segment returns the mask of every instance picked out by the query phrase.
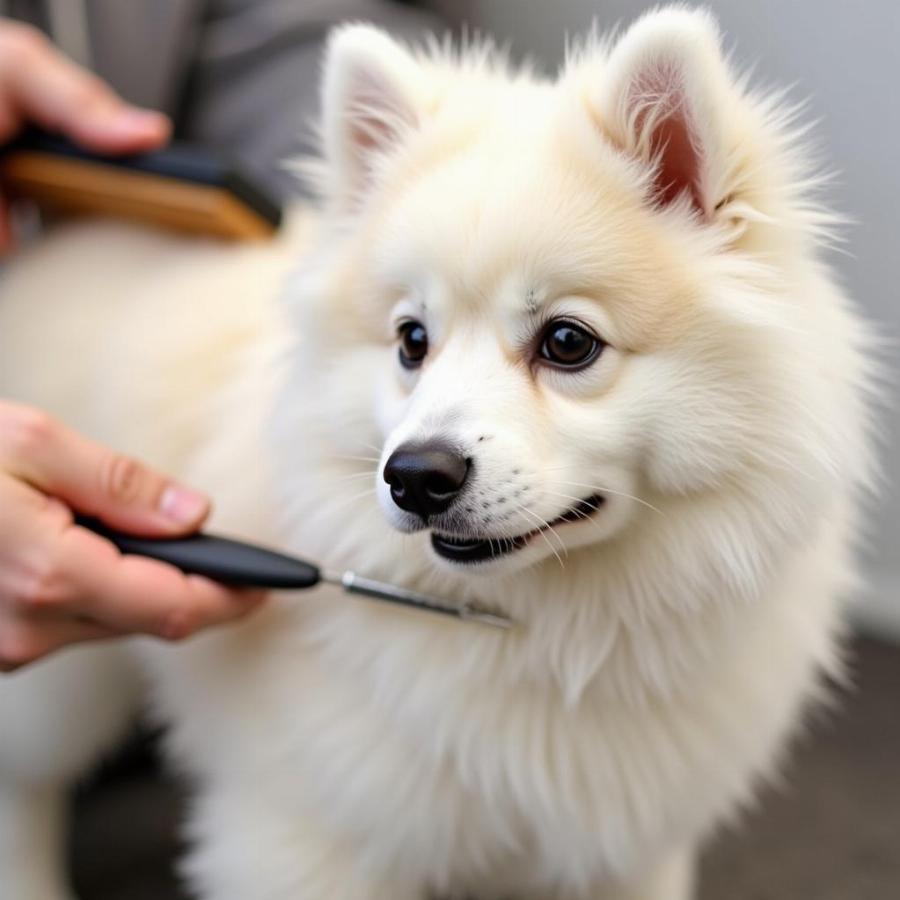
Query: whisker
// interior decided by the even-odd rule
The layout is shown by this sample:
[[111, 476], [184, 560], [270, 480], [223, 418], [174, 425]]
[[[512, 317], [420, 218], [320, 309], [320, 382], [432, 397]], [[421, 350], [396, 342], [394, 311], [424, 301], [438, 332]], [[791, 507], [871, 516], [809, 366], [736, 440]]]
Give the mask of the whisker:
[[353, 473], [337, 476], [333, 479], [336, 482], [344, 482], [362, 478], [371, 478], [375, 476], [377, 470], [372, 470]]
[[373, 486], [364, 491], [348, 498], [344, 498], [335, 505], [330, 505], [327, 510], [327, 514], [333, 514], [337, 511], [341, 511], [355, 502], [360, 500], [365, 497], [376, 494], [376, 488]]
[[657, 507], [645, 500], [634, 495], [624, 492], [601, 486], [571, 481], [559, 480], [557, 483], [586, 488], [592, 491], [600, 493], [605, 493], [620, 496], [630, 499], [652, 510], [660, 515], [665, 515], [665, 513]]
[[[645, 500], [635, 495], [598, 485], [571, 481], [560, 480], [558, 483], [587, 488], [595, 492], [606, 493], [624, 497], [632, 500], [647, 507], [660, 514], [665, 516], [665, 513], [657, 507]], [[539, 471], [544, 474], [562, 471], [569, 471], [572, 467], [568, 465], [542, 468]]]
[[[585, 498], [556, 491], [552, 491], [546, 488], [540, 488], [543, 494], [557, 496], [574, 501], [577, 503], [581, 503], [585, 501]], [[600, 507], [594, 506], [595, 509]]]
[[[557, 496], [565, 499], [574, 501], [578, 504], [583, 503], [585, 499], [576, 496], [541, 488], [542, 493], [548, 496]], [[600, 524], [593, 518], [592, 514], [583, 512], [573, 507], [570, 511], [580, 518], [592, 522], [596, 527]], [[592, 511], [596, 511], [601, 507], [597, 504], [590, 504]]]
[[361, 456], [349, 455], [336, 455], [331, 457], [332, 459], [341, 460], [357, 461], [376, 462], [376, 463], [380, 462], [380, 457]]
[[522, 505], [516, 504], [518, 511], [522, 512], [538, 522], [540, 526], [538, 532], [548, 545], [562, 568], [564, 569], [565, 565], [562, 558], [547, 536], [547, 530], [551, 531], [559, 543], [562, 550], [568, 557], [568, 552], [563, 541], [549, 523], [536, 514]]

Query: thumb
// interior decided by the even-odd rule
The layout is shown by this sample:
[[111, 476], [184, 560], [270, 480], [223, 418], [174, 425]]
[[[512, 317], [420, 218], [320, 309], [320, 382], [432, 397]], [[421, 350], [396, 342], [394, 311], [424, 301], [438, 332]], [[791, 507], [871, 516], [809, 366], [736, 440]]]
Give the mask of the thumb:
[[175, 535], [195, 531], [209, 514], [210, 504], [205, 496], [178, 483], [138, 461], [94, 442], [76, 433], [43, 413], [23, 407], [13, 408], [4, 403], [5, 419], [0, 434], [0, 462], [13, 474], [45, 493], [63, 501], [78, 512], [98, 517], [112, 527], [150, 536]]

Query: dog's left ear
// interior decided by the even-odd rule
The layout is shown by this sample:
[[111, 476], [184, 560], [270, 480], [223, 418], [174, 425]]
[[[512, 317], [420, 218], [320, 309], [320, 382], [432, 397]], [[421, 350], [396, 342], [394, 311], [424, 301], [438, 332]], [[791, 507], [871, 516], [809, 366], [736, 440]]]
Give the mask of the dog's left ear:
[[599, 126], [617, 147], [653, 168], [654, 203], [663, 207], [683, 198], [706, 220], [711, 219], [721, 196], [724, 172], [723, 108], [729, 101], [730, 76], [721, 52], [718, 28], [707, 12], [676, 7], [650, 13], [635, 23], [612, 48], [588, 100]]
[[403, 144], [405, 138], [420, 122], [423, 74], [418, 64], [408, 51], [382, 31], [372, 26], [355, 24], [338, 28], [332, 35], [327, 47], [322, 85], [322, 135], [325, 160], [329, 170], [329, 190], [341, 200], [356, 202], [364, 195], [376, 177], [380, 163]]

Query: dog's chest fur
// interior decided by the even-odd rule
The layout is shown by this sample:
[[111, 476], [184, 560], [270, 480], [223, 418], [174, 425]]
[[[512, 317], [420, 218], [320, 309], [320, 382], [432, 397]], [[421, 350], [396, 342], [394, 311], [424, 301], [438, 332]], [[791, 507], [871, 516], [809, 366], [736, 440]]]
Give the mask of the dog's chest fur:
[[[672, 842], [700, 836], [721, 813], [748, 794], [747, 770], [762, 770], [813, 682], [814, 662], [829, 651], [826, 638], [784, 607], [782, 591], [793, 591], [800, 577], [814, 590], [814, 575], [800, 567], [789, 573], [745, 616], [711, 611], [686, 623], [675, 616], [640, 635], [620, 631], [608, 645], [603, 672], [576, 700], [567, 701], [562, 683], [526, 677], [536, 648], [525, 637], [519, 651], [502, 648], [494, 631], [431, 619], [427, 614], [396, 613], [330, 594], [286, 598], [240, 632], [201, 639], [190, 654], [174, 654], [155, 670], [167, 719], [176, 723], [172, 743], [181, 762], [223, 784], [246, 785], [302, 833], [310, 820], [339, 844], [354, 848], [357, 861], [374, 872], [393, 868], [440, 891], [512, 892], [542, 884], [581, 887], [633, 871]], [[674, 656], [688, 667], [639, 699], [621, 697], [616, 684], [647, 684], [649, 669], [679, 671]], [[677, 637], [687, 625], [706, 649], [695, 657]], [[604, 634], [583, 635], [598, 647]]]

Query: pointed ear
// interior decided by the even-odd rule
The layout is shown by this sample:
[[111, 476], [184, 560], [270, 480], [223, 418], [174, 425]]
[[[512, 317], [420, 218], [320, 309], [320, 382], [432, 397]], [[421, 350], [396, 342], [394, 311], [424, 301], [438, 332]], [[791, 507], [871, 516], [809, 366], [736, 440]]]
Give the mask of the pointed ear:
[[401, 146], [409, 132], [419, 124], [422, 104], [422, 73], [418, 64], [403, 47], [377, 28], [356, 24], [338, 28], [330, 38], [326, 53], [322, 93], [322, 130], [323, 146], [332, 192], [346, 200], [358, 200], [371, 185], [381, 160]]
[[722, 198], [717, 195], [722, 175], [724, 150], [722, 132], [723, 109], [728, 100], [730, 76], [721, 52], [718, 30], [711, 16], [703, 11], [671, 8], [648, 14], [633, 25], [616, 44], [609, 55], [601, 83], [591, 100], [601, 127], [618, 148], [654, 167], [654, 201], [664, 207], [683, 197], [707, 221]]

